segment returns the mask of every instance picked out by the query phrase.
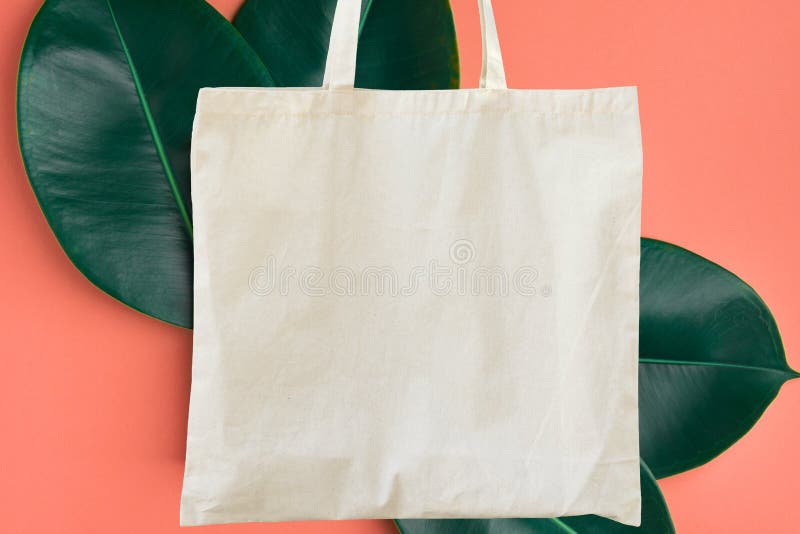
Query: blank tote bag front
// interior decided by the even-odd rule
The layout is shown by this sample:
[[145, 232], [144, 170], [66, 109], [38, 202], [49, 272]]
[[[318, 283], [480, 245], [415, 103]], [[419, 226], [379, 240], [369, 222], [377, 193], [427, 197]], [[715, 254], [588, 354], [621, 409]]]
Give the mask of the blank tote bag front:
[[480, 89], [429, 91], [355, 90], [354, 85], [360, 0], [338, 0], [322, 88], [208, 88], [199, 92], [192, 147], [195, 271], [195, 331], [186, 464], [181, 505], [181, 524], [359, 518], [534, 517], [597, 514], [634, 526], [640, 523], [637, 385], [639, 253], [642, 153], [636, 88], [629, 87], [583, 90], [508, 90], [490, 0], [481, 0], [484, 62]]

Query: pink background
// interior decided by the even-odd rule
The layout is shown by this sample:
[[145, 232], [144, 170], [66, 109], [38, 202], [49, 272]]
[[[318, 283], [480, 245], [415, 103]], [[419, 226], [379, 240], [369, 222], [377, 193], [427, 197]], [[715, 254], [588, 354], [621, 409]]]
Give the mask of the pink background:
[[[798, 74], [800, 6], [794, 1], [631, 0], [583, 1], [496, 0], [495, 5], [510, 86], [520, 88], [568, 88], [639, 85], [645, 156], [643, 234], [680, 244], [726, 266], [754, 286], [770, 306], [780, 326], [791, 365], [800, 369], [800, 348], [798, 216], [800, 197]], [[104, 533], [109, 532], [177, 533], [191, 359], [191, 333], [139, 315], [94, 288], [67, 260], [40, 213], [23, 171], [15, 135], [15, 80], [21, 45], [41, 0], [6, 0], [0, 10], [0, 196], [1, 200], [0, 323], [3, 356], [0, 377], [0, 531], [8, 532]], [[661, 482], [679, 532], [792, 533], [800, 522], [800, 424], [800, 382], [788, 383], [753, 431], [713, 463]], [[394, 533], [390, 522], [366, 521], [208, 527], [203, 532], [330, 533]], [[475, 87], [481, 60], [476, 0], [453, 0], [461, 50], [463, 86]], [[239, 6], [239, 0], [211, 1], [229, 18]]]

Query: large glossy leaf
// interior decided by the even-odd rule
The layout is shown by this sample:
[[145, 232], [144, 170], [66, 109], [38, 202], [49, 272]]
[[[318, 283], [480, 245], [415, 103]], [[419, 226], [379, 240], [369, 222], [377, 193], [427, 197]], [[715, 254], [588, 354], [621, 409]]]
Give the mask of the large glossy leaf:
[[197, 90], [205, 86], [248, 86], [273, 85], [262, 62], [227, 21], [202, 0], [47, 0], [34, 20], [24, 47], [19, 74], [18, 101], [19, 139], [27, 173], [45, 216], [65, 251], [81, 272], [100, 288], [135, 309], [177, 325], [190, 326], [192, 301], [192, 254], [188, 154]]
[[684, 249], [661, 241], [642, 239], [639, 393], [641, 454], [656, 476], [660, 478], [701, 465], [723, 452], [750, 429], [776, 395], [784, 382], [799, 375], [787, 366], [777, 326], [765, 303], [748, 285], [727, 270]]
[[556, 518], [524, 519], [420, 519], [395, 520], [401, 534], [597, 534], [634, 533], [639, 532], [649, 534], [669, 534], [675, 532], [667, 506], [655, 480], [646, 465], [642, 462], [641, 471], [642, 499], [642, 523], [640, 527], [631, 527], [603, 518], [591, 515]]
[[[459, 69], [455, 30], [448, 0], [363, 0], [362, 17], [357, 61], [356, 86], [367, 88], [398, 89], [432, 89], [455, 88], [459, 86]], [[235, 18], [234, 24], [268, 66], [277, 83], [282, 86], [319, 86], [322, 81], [332, 21], [336, 0], [247, 0]]]

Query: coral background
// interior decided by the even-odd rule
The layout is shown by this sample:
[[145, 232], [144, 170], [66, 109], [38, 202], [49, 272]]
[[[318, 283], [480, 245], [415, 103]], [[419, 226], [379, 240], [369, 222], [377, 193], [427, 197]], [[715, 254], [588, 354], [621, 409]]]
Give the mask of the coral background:
[[[798, 216], [800, 197], [798, 67], [800, 4], [787, 0], [676, 0], [669, 2], [650, 0], [496, 0], [495, 7], [510, 86], [518, 88], [568, 88], [639, 85], [645, 156], [643, 234], [683, 245], [732, 270], [753, 285], [771, 307], [782, 332], [790, 364], [800, 369], [800, 346]], [[88, 283], [63, 254], [40, 212], [24, 175], [15, 134], [15, 79], [22, 42], [41, 0], [6, 0], [0, 8], [0, 218], [0, 328], [2, 353], [0, 387], [0, 531], [12, 533], [178, 533], [178, 509], [182, 475], [191, 357], [191, 332], [159, 323], [121, 305]], [[788, 383], [753, 431], [713, 463], [661, 482], [679, 533], [793, 533], [800, 523], [800, 381]], [[203, 528], [203, 532], [386, 534], [395, 531], [387, 521], [239, 525]], [[453, 0], [461, 52], [463, 86], [476, 87], [481, 58], [476, 0]], [[240, 0], [211, 0], [229, 18], [235, 13]]]

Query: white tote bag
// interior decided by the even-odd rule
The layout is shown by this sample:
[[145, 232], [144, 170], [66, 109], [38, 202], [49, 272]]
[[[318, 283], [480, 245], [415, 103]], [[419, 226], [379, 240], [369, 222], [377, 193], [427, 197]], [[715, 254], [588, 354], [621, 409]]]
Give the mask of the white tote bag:
[[195, 266], [194, 350], [185, 475], [181, 504], [181, 524], [356, 518], [533, 517], [597, 514], [634, 526], [640, 522], [637, 386], [639, 253], [642, 153], [636, 88], [630, 87], [583, 90], [507, 90], [490, 0], [482, 0], [483, 70], [479, 89], [428, 91], [354, 90], [360, 0], [338, 0], [322, 88], [211, 88], [199, 92], [192, 147]]

